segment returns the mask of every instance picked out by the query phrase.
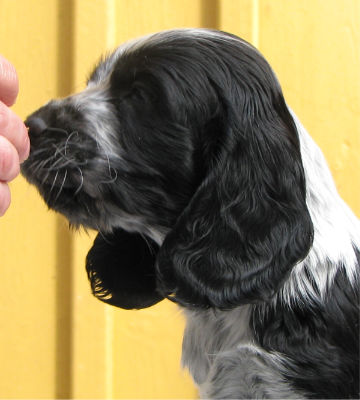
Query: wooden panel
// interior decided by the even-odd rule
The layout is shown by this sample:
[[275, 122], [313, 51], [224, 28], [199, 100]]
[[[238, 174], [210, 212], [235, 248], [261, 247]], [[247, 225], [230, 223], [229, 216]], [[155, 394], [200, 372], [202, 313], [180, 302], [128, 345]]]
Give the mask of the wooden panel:
[[[0, 221], [0, 251], [2, 288], [0, 292], [0, 398], [53, 398], [56, 388], [56, 367], [57, 353], [56, 334], [57, 316], [56, 279], [58, 274], [57, 261], [57, 228], [59, 221], [53, 213], [49, 213], [37, 194], [21, 177], [11, 184], [13, 202], [8, 212]], [[58, 19], [56, 1], [8, 0], [0, 0], [0, 52], [15, 64], [18, 72], [20, 83], [20, 94], [14, 110], [23, 117], [36, 107], [57, 94], [57, 57], [56, 50]]]
[[283, 1], [262, 0], [260, 4], [259, 23], [260, 29], [259, 46], [276, 71], [284, 89], [287, 100], [323, 150], [333, 173], [340, 193], [360, 216], [360, 112], [360, 2], [356, 0], [321, 0]]
[[[71, 390], [72, 398], [92, 398], [97, 399], [109, 397], [107, 376], [111, 376], [111, 363], [107, 362], [108, 355], [106, 351], [108, 344], [108, 320], [107, 316], [108, 310], [105, 305], [97, 300], [91, 295], [85, 269], [85, 259], [87, 252], [90, 248], [95, 234], [92, 232], [88, 233], [81, 231], [74, 235], [72, 257], [73, 302], [72, 307], [72, 352], [71, 367], [72, 385]], [[101, 55], [108, 50], [108, 27], [111, 23], [111, 17], [109, 20], [109, 9], [112, 5], [112, 1], [94, 0], [90, 1], [82, 0], [74, 0], [73, 5], [73, 45], [73, 73], [72, 92], [81, 91], [85, 86], [88, 75]]]
[[185, 27], [196, 27], [201, 25], [201, 11], [202, 2], [199, 0], [123, 0], [116, 3], [116, 38], [119, 43], [132, 38], [166, 29]]
[[257, 0], [223, 0], [219, 2], [219, 19], [218, 17], [219, 24], [218, 28], [224, 31], [230, 32], [241, 37], [256, 46], [257, 46]]
[[[273, 66], [280, 79], [288, 101], [324, 150], [334, 174], [340, 191], [352, 207], [360, 214], [360, 163], [358, 155], [360, 148], [360, 27], [360, 3], [356, 0], [304, 0], [300, 2], [284, 0], [0, 0], [0, 52], [14, 63], [19, 73], [21, 91], [15, 110], [22, 118], [53, 97], [67, 95], [84, 87], [87, 75], [101, 54], [116, 47], [120, 42], [151, 32], [177, 27], [205, 27], [219, 28], [239, 35], [258, 46]], [[152, 308], [136, 312], [126, 311], [106, 306], [91, 296], [84, 267], [84, 259], [94, 237], [94, 232], [70, 233], [65, 220], [47, 209], [34, 189], [19, 177], [12, 185], [13, 203], [8, 213], [0, 221], [0, 255], [3, 287], [0, 296], [0, 398], [196, 398], [196, 391], [188, 375], [180, 369], [181, 342], [184, 323], [180, 310], [166, 301]]]

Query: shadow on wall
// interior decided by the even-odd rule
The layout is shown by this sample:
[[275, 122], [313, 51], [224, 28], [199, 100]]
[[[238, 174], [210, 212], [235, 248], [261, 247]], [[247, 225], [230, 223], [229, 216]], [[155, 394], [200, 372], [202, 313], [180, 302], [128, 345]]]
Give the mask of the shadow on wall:
[[214, 29], [218, 29], [219, 27], [219, 0], [202, 0], [201, 5], [201, 17], [202, 15], [201, 23], [203, 27], [211, 28]]
[[[58, 216], [56, 222], [56, 325], [56, 336], [55, 341], [56, 349], [55, 366], [56, 398], [71, 398], [72, 392], [72, 332], [73, 306], [72, 302], [73, 288], [73, 277], [72, 273], [73, 265], [73, 260], [72, 256], [73, 250], [72, 236], [63, 217]], [[57, 97], [63, 97], [68, 95], [73, 91], [74, 79], [74, 0], [57, 0], [58, 20], [57, 66]]]

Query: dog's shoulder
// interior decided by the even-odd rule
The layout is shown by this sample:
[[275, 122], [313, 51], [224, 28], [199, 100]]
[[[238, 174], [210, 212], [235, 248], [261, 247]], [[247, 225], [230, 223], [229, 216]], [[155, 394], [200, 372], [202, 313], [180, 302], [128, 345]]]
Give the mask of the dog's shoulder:
[[289, 304], [279, 301], [270, 305], [254, 306], [251, 320], [251, 324], [255, 339], [263, 348], [270, 352], [276, 352], [284, 355], [285, 372], [286, 378], [292, 381], [295, 387], [303, 392], [320, 394], [325, 398], [346, 398], [351, 392], [355, 399], [359, 394], [359, 265], [360, 253], [357, 248], [356, 253], [358, 259], [356, 276], [351, 283], [343, 267], [339, 267], [325, 296], [305, 302], [296, 302]]

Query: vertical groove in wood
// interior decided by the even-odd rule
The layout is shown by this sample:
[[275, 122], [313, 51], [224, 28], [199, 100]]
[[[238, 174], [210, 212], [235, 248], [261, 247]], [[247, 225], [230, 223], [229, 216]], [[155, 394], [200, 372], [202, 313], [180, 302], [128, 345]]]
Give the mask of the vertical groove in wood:
[[61, 399], [64, 398], [71, 398], [73, 373], [72, 368], [72, 358], [73, 328], [72, 324], [73, 298], [72, 254], [72, 239], [67, 229], [67, 223], [62, 217], [58, 217], [56, 221], [56, 288], [55, 301], [56, 307], [55, 311], [56, 315], [55, 344], [55, 398]]
[[62, 97], [69, 95], [73, 89], [74, 81], [74, 12], [74, 0], [57, 0], [57, 19], [58, 25], [57, 48], [56, 46], [57, 54], [57, 96]]
[[201, 26], [205, 28], [218, 29], [219, 29], [219, 15], [220, 9], [219, 0], [201, 0]]
[[[68, 228], [68, 224], [63, 217], [57, 215], [56, 222], [56, 287], [55, 302], [56, 308], [55, 313], [56, 317], [55, 342], [55, 398], [72, 398], [72, 393], [73, 373], [72, 366], [73, 362], [72, 358], [73, 340], [73, 271], [72, 273], [73, 265], [73, 238], [71, 233]], [[74, 81], [74, 7], [73, 0], [57, 0], [57, 55], [57, 85], [56, 89], [58, 97], [63, 97], [69, 95], [73, 89]]]
[[105, 310], [105, 363], [106, 367], [105, 388], [105, 392], [106, 398], [110, 399], [114, 398], [114, 332], [114, 309], [110, 307], [106, 307]]

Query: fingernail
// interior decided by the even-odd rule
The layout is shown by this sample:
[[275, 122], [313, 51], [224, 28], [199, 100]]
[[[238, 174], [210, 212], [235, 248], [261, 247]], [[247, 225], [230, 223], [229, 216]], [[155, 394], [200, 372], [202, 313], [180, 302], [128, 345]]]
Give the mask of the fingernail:
[[30, 140], [31, 139], [27, 138], [27, 141], [25, 149], [23, 154], [20, 159], [20, 163], [22, 163], [27, 160], [28, 156], [29, 158], [30, 150]]

